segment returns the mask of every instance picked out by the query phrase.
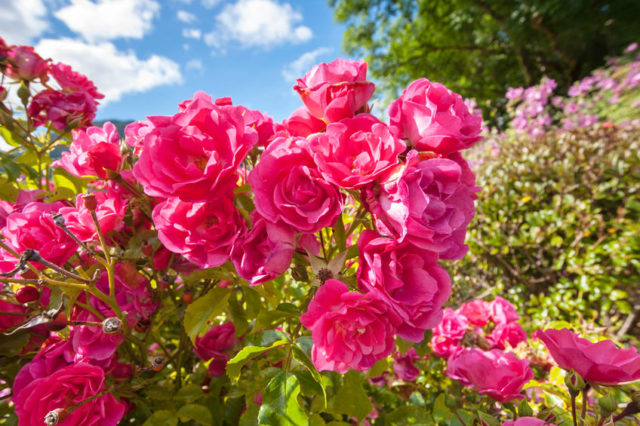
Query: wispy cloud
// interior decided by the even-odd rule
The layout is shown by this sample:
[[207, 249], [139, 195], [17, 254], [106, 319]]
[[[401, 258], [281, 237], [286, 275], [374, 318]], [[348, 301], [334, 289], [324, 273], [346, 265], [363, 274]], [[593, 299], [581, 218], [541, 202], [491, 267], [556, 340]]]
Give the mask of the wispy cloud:
[[193, 59], [188, 61], [185, 65], [185, 70], [190, 71], [203, 71], [204, 69], [203, 63], [202, 60], [198, 59]]
[[201, 30], [197, 29], [183, 29], [182, 32], [183, 37], [197, 40], [201, 38], [202, 35]]
[[197, 17], [192, 13], [183, 10], [179, 10], [176, 15], [177, 19], [182, 22], [188, 24], [193, 22], [196, 21]]
[[32, 43], [34, 39], [44, 33], [50, 25], [46, 19], [47, 9], [42, 0], [23, 0], [19, 1], [9, 0], [0, 0], [0, 34], [8, 44], [28, 44]]
[[306, 52], [295, 60], [285, 66], [282, 72], [283, 77], [288, 81], [293, 82], [297, 79], [303, 77], [306, 72], [310, 70], [320, 57], [324, 56], [330, 53], [334, 49], [327, 47], [321, 47], [312, 51]]

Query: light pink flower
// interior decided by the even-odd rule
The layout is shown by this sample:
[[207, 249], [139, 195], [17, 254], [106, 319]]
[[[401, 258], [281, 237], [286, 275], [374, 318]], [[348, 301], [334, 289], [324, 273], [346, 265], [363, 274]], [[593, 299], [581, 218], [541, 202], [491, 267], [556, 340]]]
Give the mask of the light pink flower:
[[349, 118], [328, 125], [326, 131], [311, 136], [310, 143], [314, 157], [319, 169], [326, 180], [346, 189], [354, 189], [359, 188], [377, 179], [398, 164], [398, 155], [405, 151], [406, 146], [392, 135], [387, 125], [381, 122], [371, 114], [359, 114], [353, 118]]
[[150, 122], [146, 120], [142, 121], [136, 121], [127, 125], [124, 130], [125, 138], [125, 144], [133, 148], [136, 155], [139, 155], [143, 147], [144, 137], [152, 130], [152, 126]]
[[499, 296], [497, 296], [490, 304], [490, 317], [493, 322], [497, 324], [505, 324], [510, 322], [517, 321], [520, 317], [515, 308], [512, 304], [505, 299]]
[[431, 344], [433, 351], [440, 357], [446, 358], [453, 354], [460, 344], [467, 330], [468, 320], [465, 316], [449, 308], [443, 309], [443, 317], [441, 323], [433, 329]]
[[374, 297], [372, 293], [364, 294], [349, 291], [346, 284], [330, 278], [318, 290], [307, 310], [301, 317], [301, 323], [312, 331], [313, 342], [312, 361], [318, 370], [329, 370], [344, 373], [351, 368], [362, 371], [372, 367], [376, 362], [388, 356], [394, 349], [395, 317], [384, 302]]
[[425, 331], [438, 325], [442, 318], [442, 306], [449, 296], [451, 291], [450, 279], [445, 269], [438, 264], [436, 254], [407, 243], [399, 243], [387, 237], [382, 237], [374, 231], [364, 230], [358, 242], [359, 255], [358, 284], [363, 291], [376, 291], [384, 301], [390, 305], [402, 321], [397, 327], [397, 333], [400, 337], [417, 343], [423, 340]]
[[361, 60], [357, 61], [340, 58], [328, 63], [322, 63], [313, 67], [302, 79], [298, 79], [294, 88], [298, 93], [311, 114], [328, 122], [334, 122], [354, 115], [361, 110], [365, 108], [375, 89], [374, 84], [366, 80], [367, 64]]
[[[116, 231], [122, 229], [124, 225], [123, 220], [126, 212], [127, 202], [121, 198], [119, 194], [112, 190], [105, 192], [93, 192], [97, 202], [97, 207], [95, 211], [102, 233], [106, 235], [115, 230]], [[59, 212], [63, 215], [67, 228], [77, 236], [79, 240], [83, 242], [98, 241], [98, 234], [92, 218], [91, 213], [85, 206], [83, 200], [84, 194], [78, 194], [76, 198], [76, 207], [62, 207]]]
[[297, 233], [316, 232], [325, 227], [332, 226], [342, 209], [343, 199], [337, 187], [325, 181], [315, 166], [310, 147], [306, 139], [297, 137], [295, 138], [277, 138], [271, 142], [249, 175], [248, 181], [255, 194], [254, 203], [259, 214], [270, 222], [289, 225]]
[[624, 349], [618, 349], [612, 340], [605, 340], [594, 343], [577, 335], [566, 328], [561, 330], [549, 329], [545, 331], [538, 330], [532, 335], [543, 341], [555, 362], [562, 368], [569, 370], [574, 370], [586, 381], [606, 385], [616, 385], [640, 380], [640, 356], [636, 348]]
[[445, 374], [451, 378], [459, 381], [466, 386], [472, 386], [481, 394], [487, 395], [500, 402], [506, 402], [524, 398], [521, 392], [523, 386], [535, 376], [529, 366], [528, 361], [519, 359], [512, 353], [508, 353], [498, 350], [483, 351], [477, 348], [463, 348], [456, 352], [448, 359]]
[[471, 114], [460, 95], [453, 92], [440, 83], [432, 83], [424, 77], [411, 83], [403, 92], [400, 98], [389, 105], [390, 126], [395, 135], [400, 138], [409, 140], [410, 145], [420, 151], [433, 151], [437, 153], [447, 154], [469, 148], [482, 139], [479, 135], [481, 131], [482, 118]]
[[220, 266], [228, 260], [233, 246], [238, 237], [244, 233], [246, 225], [240, 213], [233, 204], [231, 193], [213, 202], [192, 202], [182, 201], [178, 198], [171, 198], [159, 204], [153, 209], [152, 218], [160, 240], [169, 251], [182, 255], [187, 259], [203, 268], [210, 268]]

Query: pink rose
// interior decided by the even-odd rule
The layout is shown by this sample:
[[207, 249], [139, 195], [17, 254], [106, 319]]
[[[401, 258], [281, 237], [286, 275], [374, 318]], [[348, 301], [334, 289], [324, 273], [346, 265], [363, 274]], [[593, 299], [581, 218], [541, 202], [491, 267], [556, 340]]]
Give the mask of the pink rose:
[[520, 417], [514, 421], [507, 421], [502, 424], [502, 426], [555, 426], [555, 425], [544, 420], [533, 417]]
[[505, 402], [525, 398], [520, 392], [523, 386], [534, 377], [527, 360], [518, 359], [513, 353], [508, 353], [498, 350], [483, 351], [477, 348], [463, 348], [452, 355], [448, 360], [445, 374], [451, 378], [459, 381], [466, 386], [472, 386], [481, 394], [487, 395], [500, 402]]
[[84, 75], [75, 71], [68, 65], [61, 63], [57, 63], [50, 68], [50, 74], [59, 84], [63, 92], [85, 92], [95, 99], [100, 99], [105, 98], [103, 94], [99, 93], [93, 82]]
[[[8, 315], [4, 315], [0, 314], [0, 332], [4, 332], [9, 330], [27, 321], [28, 316]], [[12, 303], [4, 300], [0, 300], [0, 311], [6, 312], [19, 313], [26, 313], [27, 309], [21, 305]], [[15, 262], [7, 264], [10, 269], [17, 263], [17, 259], [14, 258]]]
[[46, 378], [56, 371], [73, 363], [74, 354], [69, 342], [56, 335], [53, 335], [47, 339], [31, 362], [27, 363], [18, 373], [15, 378], [13, 386], [13, 394], [17, 396], [28, 384], [37, 379]]
[[105, 375], [103, 370], [99, 367], [84, 363], [77, 363], [60, 369], [49, 376], [34, 380], [23, 388], [18, 394], [14, 395], [15, 410], [19, 420], [19, 426], [28, 426], [44, 424], [44, 417], [51, 411], [58, 409], [69, 409], [82, 402], [88, 401], [68, 413], [59, 426], [85, 425], [90, 426], [116, 426], [125, 414], [126, 406], [124, 402], [118, 402], [110, 393], [91, 399], [105, 390]]
[[[96, 192], [90, 193], [96, 197], [97, 205], [95, 212], [102, 232], [105, 236], [112, 231], [116, 231], [122, 229], [124, 225], [123, 220], [126, 212], [127, 202], [120, 197], [115, 191], [109, 190], [106, 192]], [[98, 234], [92, 218], [91, 212], [86, 208], [83, 200], [84, 194], [78, 194], [76, 198], [76, 207], [62, 207], [59, 212], [63, 215], [67, 227], [80, 241], [85, 242], [98, 241]]]
[[48, 78], [47, 73], [50, 67], [50, 59], [45, 60], [37, 54], [31, 46], [10, 46], [8, 51], [6, 52], [8, 64], [5, 72], [7, 76], [17, 80], [32, 80], [38, 78], [44, 83]]
[[237, 341], [235, 337], [235, 328], [232, 322], [226, 322], [226, 323], [212, 327], [206, 334], [201, 337], [197, 337], [195, 341], [195, 345], [194, 349], [198, 357], [204, 361], [207, 361], [214, 358], [224, 358], [228, 356], [226, 351], [233, 348]]
[[116, 127], [110, 122], [106, 122], [102, 128], [96, 127], [91, 127], [85, 130], [77, 130], [73, 132], [73, 141], [70, 146], [68, 152], [63, 152], [61, 159], [54, 162], [51, 166], [58, 167], [62, 167], [71, 174], [78, 177], [95, 177], [106, 178], [109, 171], [118, 171], [122, 162], [122, 157], [120, 153], [119, 140], [119, 135]]
[[394, 357], [393, 370], [397, 377], [405, 381], [415, 381], [421, 372], [414, 364], [416, 361], [421, 360], [412, 346], [406, 353], [405, 355], [400, 355], [398, 352]]
[[124, 130], [125, 138], [125, 144], [133, 148], [136, 155], [139, 155], [143, 147], [144, 138], [152, 129], [152, 124], [148, 121], [136, 121], [127, 125]]
[[437, 263], [437, 254], [406, 243], [399, 243], [389, 238], [382, 237], [374, 231], [366, 230], [361, 234], [358, 244], [359, 255], [358, 284], [363, 291], [377, 291], [381, 298], [394, 309], [401, 321], [397, 328], [397, 333], [400, 337], [415, 342], [423, 341], [425, 330], [432, 328], [439, 324], [442, 318], [442, 306], [449, 296], [451, 291], [450, 279], [445, 269]]
[[377, 179], [398, 164], [398, 155], [405, 151], [406, 146], [392, 135], [386, 125], [370, 114], [360, 114], [352, 118], [348, 118], [338, 122], [329, 124], [325, 132], [311, 135], [310, 142], [314, 157], [319, 169], [326, 180], [346, 189], [354, 189], [359, 188]]
[[349, 291], [346, 284], [330, 278], [318, 290], [307, 310], [300, 318], [302, 325], [311, 329], [314, 345], [312, 351], [312, 361], [318, 370], [328, 370], [346, 373], [351, 368], [362, 371], [370, 368], [378, 361], [388, 356], [394, 349], [394, 337], [396, 321], [395, 317], [384, 302], [376, 298], [373, 293], [365, 294]]
[[323, 118], [329, 122], [334, 122], [354, 115], [366, 106], [375, 89], [374, 84], [366, 80], [367, 64], [361, 60], [357, 61], [340, 58], [330, 63], [322, 63], [313, 67], [311, 71], [306, 74], [303, 79], [298, 79], [294, 88], [298, 93], [311, 114], [319, 118]]
[[[44, 259], [57, 265], [63, 265], [73, 254], [77, 248], [77, 244], [59, 227], [54, 223], [52, 214], [56, 213], [65, 205], [60, 202], [49, 203], [31, 202], [24, 206], [22, 211], [11, 213], [7, 218], [6, 225], [2, 230], [2, 234], [10, 247], [20, 254], [27, 249], [36, 249]], [[17, 263], [17, 259], [2, 250], [2, 256], [8, 260]], [[33, 262], [34, 266], [42, 269], [42, 265]]]
[[515, 308], [512, 304], [505, 299], [499, 296], [497, 296], [490, 304], [490, 317], [493, 322], [497, 324], [505, 324], [511, 322], [517, 321], [520, 317]]
[[492, 331], [489, 339], [493, 346], [493, 348], [505, 350], [507, 344], [514, 349], [519, 343], [527, 341], [527, 335], [520, 324], [516, 322], [497, 324], [496, 326]]
[[327, 226], [332, 226], [342, 210], [343, 198], [337, 188], [324, 180], [315, 165], [309, 144], [305, 138], [284, 138], [280, 137], [272, 141], [261, 156], [257, 165], [251, 170], [248, 180], [255, 195], [254, 201], [256, 209], [267, 221], [290, 226], [297, 233], [307, 232], [314, 233]]
[[215, 106], [208, 95], [200, 92], [191, 100], [183, 102], [178, 113], [173, 116], [159, 116], [147, 117], [153, 127], [145, 137], [142, 152], [134, 167], [134, 175], [142, 185], [146, 194], [156, 197], [178, 197], [185, 201], [193, 202], [211, 200], [224, 196], [235, 186], [237, 179], [237, 170], [247, 154], [258, 141], [258, 132], [245, 126], [240, 110]]
[[549, 329], [545, 331], [537, 330], [532, 336], [543, 341], [555, 362], [562, 368], [569, 370], [574, 370], [586, 381], [606, 385], [616, 385], [640, 380], [640, 355], [635, 347], [628, 349], [618, 349], [613, 341], [605, 340], [594, 343], [577, 335], [566, 328], [561, 330]]
[[458, 312], [463, 315], [468, 319], [470, 323], [476, 326], [483, 327], [486, 325], [489, 319], [490, 311], [490, 304], [482, 300], [476, 300], [464, 304], [459, 308]]
[[295, 242], [293, 238], [278, 239], [278, 235], [287, 235], [282, 233], [274, 235], [273, 231], [269, 235], [269, 229], [279, 225], [268, 224], [257, 212], [253, 210], [251, 217], [253, 225], [251, 230], [242, 236], [235, 242], [231, 255], [231, 260], [239, 275], [250, 282], [250, 285], [257, 285], [276, 278], [281, 275], [289, 268], [295, 247]]
[[231, 98], [226, 97], [215, 99], [215, 105], [238, 110], [243, 119], [245, 127], [249, 129], [255, 129], [258, 134], [258, 145], [266, 146], [273, 136], [275, 132], [275, 127], [272, 118], [256, 110], [251, 110], [241, 105], [233, 105]]
[[293, 112], [289, 118], [283, 121], [283, 125], [289, 135], [294, 136], [306, 137], [314, 133], [322, 132], [326, 127], [326, 123], [322, 120], [314, 116], [304, 107], [300, 107]]
[[449, 308], [443, 309], [443, 317], [441, 322], [438, 326], [434, 328], [431, 341], [431, 347], [438, 356], [445, 358], [449, 357], [459, 347], [461, 342], [464, 337], [467, 330], [468, 320], [465, 316]]
[[432, 83], [424, 77], [411, 83], [403, 92], [400, 98], [390, 104], [389, 108], [390, 124], [392, 130], [397, 137], [408, 140], [413, 147], [420, 151], [432, 151], [442, 154], [449, 154], [464, 149], [469, 148], [482, 139], [479, 135], [481, 131], [482, 118], [471, 114], [460, 95], [453, 92], [440, 83]]
[[84, 128], [90, 125], [95, 118], [97, 107], [97, 103], [94, 98], [86, 92], [75, 92], [65, 93], [65, 92], [48, 89], [40, 92], [33, 97], [28, 107], [28, 114], [33, 119], [35, 126], [45, 126], [49, 121], [55, 129], [63, 131], [64, 130], [78, 128]]
[[211, 202], [192, 202], [182, 201], [178, 198], [171, 198], [159, 204], [153, 209], [152, 218], [158, 233], [158, 238], [169, 251], [182, 255], [187, 259], [203, 268], [212, 268], [222, 265], [230, 258], [231, 250], [237, 238], [244, 233], [246, 225], [242, 216], [233, 204], [231, 193], [227, 196]]
[[431, 158], [421, 161], [418, 152], [411, 150], [407, 157], [407, 162], [398, 173], [391, 174], [379, 187], [365, 189], [363, 198], [370, 211], [375, 215], [376, 225], [382, 233], [395, 237], [402, 241], [406, 240], [422, 248], [437, 252], [440, 258], [450, 260], [460, 259], [466, 254], [468, 247], [464, 242], [467, 227], [475, 213], [474, 199], [479, 188], [475, 186], [475, 177], [465, 160], [458, 153], [447, 158]]

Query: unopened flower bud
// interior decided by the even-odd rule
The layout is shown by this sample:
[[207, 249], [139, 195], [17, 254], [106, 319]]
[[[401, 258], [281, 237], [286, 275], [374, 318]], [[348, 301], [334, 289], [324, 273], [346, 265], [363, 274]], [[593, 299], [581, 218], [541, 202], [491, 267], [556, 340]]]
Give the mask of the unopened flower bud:
[[35, 287], [31, 286], [23, 286], [16, 290], [15, 294], [16, 300], [20, 303], [28, 303], [37, 300], [39, 297], [39, 292]]
[[604, 418], [608, 417], [617, 410], [618, 406], [617, 400], [615, 398], [612, 393], [608, 393], [608, 394], [600, 398], [598, 402], [601, 410], [601, 417]]
[[571, 395], [574, 396], [576, 395], [585, 388], [585, 383], [582, 377], [575, 371], [571, 370], [565, 377], [565, 383]]
[[60, 408], [58, 408], [47, 413], [45, 417], [44, 416], [44, 421], [45, 425], [49, 426], [53, 426], [58, 424], [62, 421], [64, 412], [64, 410]]
[[110, 317], [105, 319], [102, 323], [102, 329], [105, 334], [114, 334], [119, 332], [122, 328], [122, 322], [119, 318], [115, 317]]
[[154, 357], [151, 362], [151, 368], [155, 371], [159, 371], [163, 369], [165, 364], [165, 358], [160, 356], [156, 357]]
[[86, 194], [83, 196], [83, 200], [85, 208], [90, 211], [95, 211], [97, 207], [97, 201], [95, 195], [91, 194]]

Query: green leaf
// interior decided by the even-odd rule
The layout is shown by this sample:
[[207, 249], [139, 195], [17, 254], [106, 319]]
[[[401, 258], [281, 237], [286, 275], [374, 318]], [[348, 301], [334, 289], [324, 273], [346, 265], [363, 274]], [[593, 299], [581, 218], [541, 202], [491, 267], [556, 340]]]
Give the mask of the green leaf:
[[195, 343], [195, 338], [206, 332], [211, 328], [216, 317], [225, 310], [231, 291], [229, 288], [214, 288], [202, 296], [197, 299], [187, 307], [184, 319], [184, 328], [191, 340]]
[[336, 223], [333, 228], [333, 234], [338, 248], [340, 252], [345, 251], [346, 249], [346, 237], [344, 223], [342, 216], [343, 215], [339, 215]]
[[181, 422], [187, 422], [192, 420], [202, 425], [208, 426], [212, 424], [213, 422], [212, 414], [205, 406], [196, 404], [189, 404], [183, 406], [179, 409], [177, 414]]
[[479, 420], [480, 420], [490, 426], [500, 426], [501, 422], [490, 414], [480, 411], [477, 412], [477, 413]]
[[373, 409], [372, 404], [363, 386], [364, 380], [362, 373], [351, 370], [344, 375], [342, 385], [338, 390], [333, 399], [333, 412], [344, 414], [358, 418], [361, 422]]
[[234, 357], [228, 361], [226, 368], [226, 372], [230, 379], [238, 379], [242, 367], [249, 361], [259, 355], [269, 350], [290, 343], [286, 340], [279, 340], [268, 346], [246, 346]]
[[445, 398], [446, 400], [446, 395], [442, 392], [436, 399], [433, 406], [432, 416], [436, 422], [448, 421], [453, 417], [453, 413], [451, 411], [446, 405]]
[[322, 377], [313, 364], [300, 342], [296, 342], [292, 348], [294, 358], [298, 361], [310, 372], [314, 379], [320, 386], [322, 390], [323, 397], [324, 403], [324, 407], [326, 407], [327, 401], [327, 396], [325, 387], [323, 386]]
[[268, 384], [263, 394], [263, 402], [259, 412], [259, 424], [274, 425], [304, 425], [308, 424], [308, 417], [298, 404], [297, 397], [300, 392], [300, 388], [299, 383], [295, 375], [284, 371], [277, 374]]
[[179, 421], [176, 413], [168, 410], [159, 410], [152, 415], [144, 422], [143, 426], [176, 426]]

